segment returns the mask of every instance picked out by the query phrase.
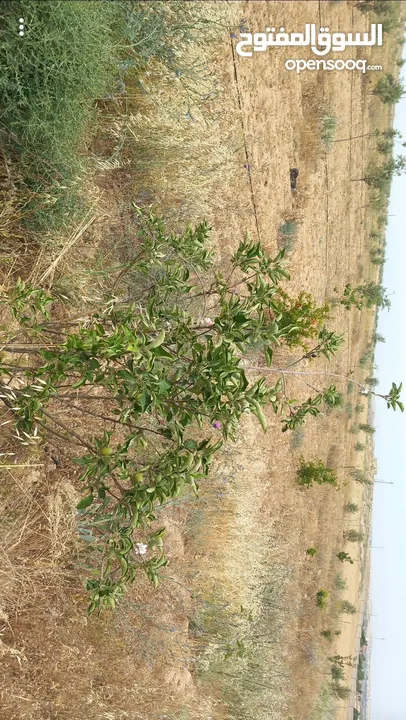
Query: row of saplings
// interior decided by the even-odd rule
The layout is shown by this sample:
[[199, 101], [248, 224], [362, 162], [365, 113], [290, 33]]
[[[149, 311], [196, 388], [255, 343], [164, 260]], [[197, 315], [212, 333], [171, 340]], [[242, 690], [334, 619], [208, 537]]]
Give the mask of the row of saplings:
[[[311, 487], [315, 484], [323, 485], [328, 484], [339, 488], [337, 474], [333, 469], [326, 466], [321, 460], [317, 459], [306, 462], [302, 456], [297, 473], [297, 482], [304, 487]], [[335, 655], [328, 658], [331, 663], [332, 691], [335, 696], [340, 699], [350, 698], [351, 690], [341, 684], [345, 677], [345, 666], [353, 667], [355, 660], [351, 657], [346, 657]], [[316, 595], [316, 602], [318, 607], [324, 611], [327, 607], [329, 595], [328, 590], [320, 589]], [[351, 542], [359, 542], [363, 540], [363, 533], [352, 528], [343, 533], [344, 540]], [[371, 482], [361, 470], [355, 468], [349, 473], [353, 479], [362, 484], [370, 484]], [[339, 611], [353, 616], [357, 611], [355, 605], [344, 599], [340, 604]], [[321, 630], [322, 637], [331, 642], [333, 638], [341, 635], [341, 630], [332, 631], [331, 629]], [[336, 554], [341, 563], [347, 562], [353, 565], [354, 561], [346, 551], [342, 550]], [[355, 514], [360, 509], [356, 503], [348, 502], [344, 509], [346, 513]], [[336, 579], [336, 588], [345, 589], [346, 583], [340, 574]], [[317, 548], [309, 547], [305, 553], [310, 557], [317, 556]]]

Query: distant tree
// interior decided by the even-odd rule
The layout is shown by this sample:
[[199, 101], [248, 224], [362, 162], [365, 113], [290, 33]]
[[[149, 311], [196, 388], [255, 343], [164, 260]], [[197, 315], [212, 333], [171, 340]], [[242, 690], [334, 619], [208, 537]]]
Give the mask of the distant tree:
[[297, 472], [297, 482], [302, 486], [311, 487], [315, 484], [323, 485], [324, 484], [329, 484], [334, 486], [338, 486], [337, 476], [334, 470], [326, 466], [321, 460], [317, 459], [311, 461], [305, 462], [304, 458], [301, 458], [299, 468]]
[[333, 681], [337, 682], [342, 681], [345, 679], [345, 672], [344, 668], [340, 667], [339, 665], [333, 664], [331, 667], [331, 673]]
[[390, 158], [383, 163], [379, 164], [374, 162], [370, 163], [363, 177], [358, 179], [364, 181], [368, 185], [381, 191], [389, 192], [391, 183], [393, 176], [399, 176], [406, 171], [406, 157], [402, 156], [398, 156], [395, 158]]
[[361, 443], [362, 442], [357, 442], [354, 447], [354, 448], [356, 452], [361, 452], [365, 450], [365, 444]]
[[332, 663], [341, 667], [346, 667], [344, 666], [352, 667], [354, 666], [356, 661], [356, 657], [350, 656], [343, 656], [336, 654], [336, 655], [328, 657], [328, 660]]
[[348, 699], [351, 695], [351, 689], [337, 684], [336, 683], [332, 683], [332, 689], [333, 695], [339, 699], [344, 699], [342, 700]]
[[376, 343], [380, 342], [381, 343], [385, 343], [386, 341], [385, 337], [381, 334], [379, 333], [375, 333], [373, 337], [374, 342]]
[[373, 376], [367, 376], [369, 377], [365, 378], [365, 384], [373, 388], [378, 386], [379, 384], [379, 379]]
[[369, 424], [367, 423], [362, 423], [360, 424], [359, 425], [359, 429], [367, 434], [372, 435], [375, 433], [375, 428]]
[[354, 562], [353, 560], [348, 553], [342, 551], [337, 554], [338, 559], [343, 563], [345, 562], [349, 562], [350, 564], [354, 564]]
[[353, 307], [360, 309], [365, 306], [369, 308], [375, 306], [383, 308], [390, 308], [391, 304], [386, 290], [380, 283], [366, 282], [364, 284], [354, 287], [348, 283], [345, 287], [343, 295], [340, 301], [343, 306], [347, 309], [351, 309]]
[[380, 79], [374, 89], [373, 94], [379, 97], [384, 104], [392, 105], [397, 103], [404, 94], [405, 89], [402, 83], [396, 80], [392, 74], [385, 74]]
[[361, 542], [364, 538], [364, 534], [360, 531], [358, 531], [354, 529], [350, 529], [346, 531], [344, 531], [343, 535], [344, 539], [350, 542]]
[[349, 473], [352, 479], [361, 484], [365, 485], [372, 484], [372, 482], [368, 476], [365, 472], [358, 468], [353, 468]]
[[382, 24], [384, 32], [388, 32], [402, 25], [399, 10], [399, 4], [396, 2], [385, 0], [358, 0], [357, 6], [361, 12], [365, 13], [372, 12], [377, 15], [380, 23]]
[[357, 613], [357, 609], [356, 608], [353, 604], [346, 600], [345, 600], [341, 602], [340, 607], [341, 612], [346, 613], [344, 614], [349, 614], [353, 615]]

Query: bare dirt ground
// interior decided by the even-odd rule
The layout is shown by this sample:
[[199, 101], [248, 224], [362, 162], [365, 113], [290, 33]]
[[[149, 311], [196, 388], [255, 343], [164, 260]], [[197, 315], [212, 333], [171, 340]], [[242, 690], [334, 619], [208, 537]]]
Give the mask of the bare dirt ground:
[[[327, 654], [354, 655], [358, 650], [360, 617], [365, 601], [361, 580], [361, 546], [348, 550], [357, 562], [343, 568], [334, 556], [343, 548], [344, 504], [350, 499], [362, 506], [365, 500], [362, 487], [350, 481], [340, 493], [331, 488], [299, 489], [294, 479], [299, 458], [319, 457], [337, 468], [341, 482], [347, 478], [344, 468], [358, 464], [349, 414], [344, 410], [309, 421], [298, 445], [281, 433], [279, 419], [269, 415], [269, 432], [264, 436], [255, 421], [247, 420], [235, 445], [226, 451], [209, 488], [203, 489], [201, 500], [172, 506], [164, 513], [168, 531], [166, 548], [170, 561], [167, 579], [154, 594], [146, 582], [136, 586], [115, 618], [86, 619], [84, 594], [68, 566], [62, 584], [45, 581], [51, 558], [33, 557], [45, 580], [4, 622], [4, 673], [0, 718], [7, 720], [148, 720], [212, 720], [253, 717], [263, 720], [312, 720], [323, 687], [328, 683]], [[208, 178], [208, 216], [222, 262], [234, 251], [246, 228], [274, 255], [277, 251], [277, 230], [286, 218], [297, 218], [300, 224], [290, 266], [290, 294], [309, 290], [320, 303], [333, 297], [334, 289], [372, 277], [367, 240], [372, 224], [364, 207], [368, 197], [365, 183], [351, 181], [362, 176], [373, 151], [369, 138], [350, 139], [377, 127], [386, 128], [391, 117], [368, 93], [380, 74], [353, 71], [292, 73], [283, 68], [290, 50], [279, 49], [250, 58], [237, 58], [227, 33], [208, 61], [212, 63], [225, 91], [213, 101], [219, 120], [208, 130], [203, 123], [195, 125], [205, 143], [209, 131], [213, 154], [225, 157], [221, 185], [214, 171]], [[246, 18], [246, 25], [257, 32], [272, 23], [294, 32], [310, 22], [344, 31], [368, 29], [367, 19], [350, 3], [309, 2], [263, 2], [229, 3], [231, 15]], [[102, 236], [106, 245], [127, 228], [119, 204], [138, 185], [130, 167], [97, 176], [103, 214], [83, 242], [90, 246]], [[358, 311], [349, 313], [336, 307], [330, 326], [345, 335], [346, 346], [330, 364], [318, 360], [309, 370], [347, 374], [355, 368], [373, 332], [374, 316]], [[226, 666], [218, 660], [219, 640], [242, 606], [251, 610], [256, 621], [269, 629], [269, 642], [256, 644], [254, 661]], [[67, 497], [72, 478], [65, 465], [57, 469], [50, 464], [43, 480], [69, 514], [72, 507]], [[344, 596], [360, 610], [355, 616], [336, 616], [335, 610], [341, 596], [333, 589], [335, 576], [342, 570], [348, 586]], [[336, 116], [338, 141], [328, 153], [320, 140], [320, 119], [326, 112]], [[312, 392], [303, 381], [288, 379], [288, 394], [305, 399]], [[316, 608], [316, 592], [322, 588], [331, 590], [331, 604], [326, 614]], [[329, 628], [342, 630], [335, 644], [324, 646], [319, 631]], [[353, 695], [349, 701], [339, 701], [336, 719], [352, 718]], [[297, 192], [290, 191], [289, 168], [299, 168]], [[374, 51], [373, 62], [390, 63], [390, 50]], [[356, 391], [346, 399], [352, 408], [360, 401]], [[319, 553], [313, 559], [306, 556], [307, 547], [316, 547]], [[317, 377], [308, 379], [314, 386], [322, 383]], [[336, 380], [346, 392], [348, 382]]]

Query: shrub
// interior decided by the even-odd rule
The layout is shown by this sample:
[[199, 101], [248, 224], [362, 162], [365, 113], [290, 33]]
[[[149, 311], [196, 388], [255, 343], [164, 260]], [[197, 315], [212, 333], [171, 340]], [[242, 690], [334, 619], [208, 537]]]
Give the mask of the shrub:
[[330, 630], [324, 630], [320, 632], [320, 634], [321, 636], [331, 642], [332, 640], [332, 631]]
[[345, 672], [343, 668], [337, 665], [332, 664], [331, 668], [331, 672], [332, 678], [334, 682], [338, 682], [344, 680], [345, 678]]
[[369, 435], [373, 435], [375, 432], [375, 428], [369, 424], [367, 423], [361, 423], [363, 424], [359, 424], [359, 429]]
[[332, 684], [332, 689], [334, 696], [338, 698], [339, 699], [344, 699], [342, 700], [348, 699], [351, 695], [351, 691], [349, 688], [336, 684]]
[[352, 558], [351, 558], [349, 554], [343, 551], [340, 551], [337, 555], [337, 556], [341, 563], [348, 562], [351, 564], [355, 563], [354, 562]]
[[323, 115], [320, 121], [320, 136], [323, 143], [327, 151], [331, 149], [333, 145], [336, 133], [337, 127], [337, 121], [336, 116], [330, 113], [325, 113], [327, 114]]
[[312, 547], [311, 547], [306, 550], [306, 554], [311, 557], [314, 557], [317, 553], [317, 549]]
[[396, 80], [392, 74], [385, 74], [380, 79], [372, 92], [381, 99], [384, 104], [392, 105], [397, 103], [403, 95], [405, 89], [402, 83]]
[[[31, 198], [40, 195], [36, 207], [41, 209], [46, 202], [47, 219], [71, 205], [74, 193], [74, 182], [83, 173], [84, 165], [83, 154], [96, 114], [94, 101], [113, 88], [118, 78], [117, 63], [119, 59], [115, 49], [114, 23], [120, 11], [116, 3], [61, 2], [50, 4], [27, 0], [24, 6], [24, 18], [28, 28], [22, 41], [16, 30], [16, 19], [22, 11], [19, 2], [8, 2], [2, 8], [2, 28], [0, 94], [3, 126], [7, 129], [6, 151], [18, 159], [25, 186], [31, 191]], [[47, 193], [51, 193], [53, 203], [52, 208]], [[65, 192], [68, 184], [71, 192]]]
[[298, 449], [302, 447], [303, 444], [305, 439], [305, 435], [304, 428], [298, 428], [294, 430], [293, 430], [291, 435], [291, 439], [292, 445], [294, 449]]
[[335, 588], [340, 591], [346, 590], [347, 586], [347, 582], [344, 577], [340, 574], [337, 574], [335, 580]]
[[326, 484], [332, 485], [338, 487], [337, 476], [334, 470], [325, 466], [321, 460], [317, 459], [306, 462], [303, 457], [300, 460], [300, 465], [297, 474], [297, 480], [300, 486], [311, 487], [315, 484], [321, 485]]
[[354, 447], [355, 451], [357, 452], [361, 452], [365, 450], [366, 445], [360, 442], [357, 442]]
[[363, 533], [354, 529], [350, 529], [346, 531], [343, 534], [344, 539], [350, 542], [361, 542], [364, 538], [364, 537]]
[[280, 227], [278, 233], [278, 248], [285, 249], [286, 253], [291, 253], [294, 249], [297, 237], [299, 226], [299, 222], [295, 219], [291, 219], [285, 221]]
[[328, 591], [324, 590], [320, 590], [319, 592], [318, 590], [316, 597], [316, 601], [317, 607], [318, 607], [324, 611], [327, 607], [327, 600], [329, 596], [329, 595]]
[[[166, 232], [163, 219], [135, 208], [133, 221], [138, 229], [139, 246], [112, 282], [114, 291], [81, 323], [67, 312], [49, 325], [53, 297], [40, 288], [33, 288], [21, 280], [1, 297], [30, 345], [24, 352], [33, 363], [16, 368], [5, 361], [8, 352], [13, 358], [15, 330], [2, 329], [2, 375], [16, 383], [1, 382], [1, 399], [11, 413], [15, 435], [25, 444], [37, 444], [40, 434], [72, 454], [85, 490], [78, 506], [82, 524], [91, 528], [99, 551], [89, 559], [92, 576], [87, 585], [90, 595], [89, 613], [113, 606], [142, 570], [155, 585], [166, 560], [162, 549], [164, 528], [151, 531], [156, 505], [164, 505], [188, 486], [197, 493], [224, 441], [234, 438], [242, 416], [251, 412], [266, 430], [265, 405], [281, 415], [282, 431], [302, 425], [308, 414], [317, 415], [323, 403], [330, 404], [338, 394], [333, 385], [299, 406], [284, 396], [282, 379], [267, 384], [265, 377], [251, 381], [240, 358], [260, 347], [270, 367], [274, 347], [307, 343], [313, 338], [319, 353], [332, 354], [335, 337], [324, 328], [325, 307], [319, 310], [310, 296], [305, 296], [309, 314], [300, 324], [300, 310], [279, 284], [288, 278], [281, 251], [274, 260], [268, 257], [261, 245], [245, 237], [231, 259], [231, 273], [238, 271], [240, 279], [229, 287], [220, 271], [213, 271], [213, 255], [207, 247], [209, 228], [204, 221], [180, 234]], [[204, 317], [209, 302], [213, 318]], [[191, 269], [198, 277], [191, 280]]]
[[378, 386], [379, 384], [379, 379], [373, 376], [367, 376], [369, 377], [365, 378], [365, 384], [371, 386], [369, 387], [374, 388]]
[[340, 609], [342, 613], [349, 614], [353, 615], [357, 613], [357, 610], [355, 606], [348, 601], [344, 600], [345, 601], [342, 601], [340, 605]]
[[367, 484], [372, 484], [372, 482], [368, 477], [365, 472], [358, 468], [353, 468], [355, 469], [351, 470], [349, 474], [350, 474], [351, 478], [360, 484], [369, 485]]
[[345, 505], [344, 510], [347, 513], [354, 514], [358, 512], [359, 512], [359, 505], [353, 502], [349, 502]]

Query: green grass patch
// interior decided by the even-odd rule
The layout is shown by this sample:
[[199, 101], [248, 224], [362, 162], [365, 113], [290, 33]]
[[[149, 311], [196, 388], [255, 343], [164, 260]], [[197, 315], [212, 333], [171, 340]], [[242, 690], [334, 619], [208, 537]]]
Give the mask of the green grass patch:
[[320, 121], [320, 135], [322, 142], [324, 146], [327, 151], [331, 149], [333, 145], [336, 133], [337, 127], [337, 118], [331, 113], [327, 113], [323, 115]]
[[280, 227], [278, 233], [278, 249], [285, 249], [287, 254], [293, 252], [296, 243], [299, 224], [296, 219], [289, 219], [284, 222]]
[[337, 706], [336, 700], [333, 694], [331, 687], [328, 685], [322, 688], [322, 690], [315, 709], [311, 717], [311, 720], [333, 720], [336, 718]]
[[119, 4], [108, 2], [36, 2], [29, 0], [24, 5], [25, 35], [21, 38], [17, 32], [17, 19], [22, 13], [20, 2], [7, 2], [2, 9], [2, 25], [0, 37], [0, 59], [2, 70], [0, 77], [1, 141], [4, 152], [18, 163], [23, 185], [39, 213], [36, 218], [40, 223], [46, 219], [46, 226], [52, 225], [55, 217], [71, 211], [73, 205], [80, 204], [80, 180], [84, 173], [86, 164], [84, 157], [96, 116], [95, 99], [103, 96], [113, 84], [118, 71], [113, 28], [119, 13]]

